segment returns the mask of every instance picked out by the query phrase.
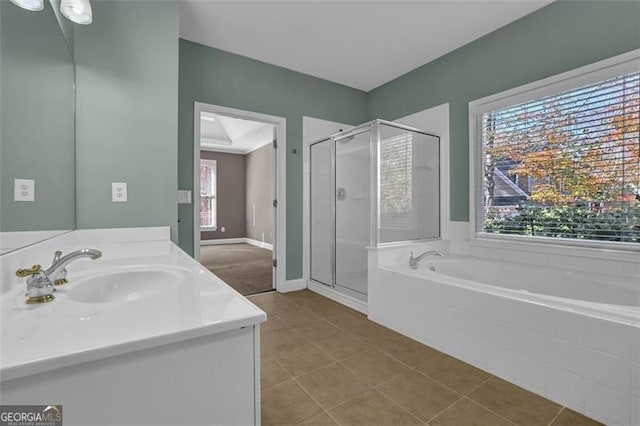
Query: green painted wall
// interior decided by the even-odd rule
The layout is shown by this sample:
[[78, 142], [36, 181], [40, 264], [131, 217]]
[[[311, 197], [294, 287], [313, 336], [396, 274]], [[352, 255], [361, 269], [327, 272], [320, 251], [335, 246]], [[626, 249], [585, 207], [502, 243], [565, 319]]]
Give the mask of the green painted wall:
[[[356, 124], [375, 118], [395, 119], [444, 103], [450, 103], [451, 219], [461, 221], [469, 220], [468, 105], [470, 101], [566, 71], [640, 47], [640, 1], [563, 1], [556, 2], [394, 80], [366, 94], [359, 91], [184, 40], [180, 41], [179, 146], [179, 188], [190, 189], [192, 185], [193, 101], [199, 101], [286, 117], [288, 130], [287, 175], [287, 279], [300, 278], [302, 270], [302, 175], [301, 140], [303, 115]], [[182, 204], [179, 208], [180, 224], [180, 247], [192, 253], [193, 236], [192, 207]], [[290, 148], [298, 148], [298, 154], [293, 154]]]
[[[175, 2], [154, 1], [136, 2], [109, 2], [92, 2], [94, 21], [90, 26], [76, 26], [74, 45], [75, 49], [77, 94], [77, 228], [92, 228], [171, 225], [173, 239], [177, 242], [177, 160], [178, 74], [178, 8]], [[128, 182], [128, 203], [111, 203], [111, 182]]]
[[[75, 187], [74, 162], [74, 63], [55, 16], [49, 4], [42, 12], [35, 13], [23, 9], [7, 1], [0, 1], [0, 90], [1, 94], [0, 135], [0, 231], [62, 230], [75, 228], [74, 205]], [[35, 202], [14, 202], [14, 180], [16, 179], [35, 179]]]
[[[358, 124], [366, 120], [366, 94], [361, 91], [296, 72], [180, 39], [179, 140], [179, 168], [178, 184], [181, 189], [192, 189], [193, 173], [193, 154], [194, 102], [197, 101], [283, 117], [287, 118], [286, 186], [287, 208], [287, 280], [302, 277], [302, 119], [304, 115], [335, 121]], [[193, 240], [193, 205], [179, 205], [180, 224], [179, 229], [180, 247], [192, 254]]]
[[392, 81], [368, 93], [369, 118], [383, 118], [391, 120], [447, 102], [450, 104], [451, 220], [469, 221], [468, 112], [468, 102], [629, 51], [640, 47], [640, 1], [629, 1], [558, 1]]
[[[60, 6], [61, 0], [49, 0], [50, 7], [52, 8], [69, 49], [73, 55], [74, 45], [74, 28], [76, 24], [66, 18], [62, 14], [60, 10]], [[49, 5], [44, 6], [49, 8]]]

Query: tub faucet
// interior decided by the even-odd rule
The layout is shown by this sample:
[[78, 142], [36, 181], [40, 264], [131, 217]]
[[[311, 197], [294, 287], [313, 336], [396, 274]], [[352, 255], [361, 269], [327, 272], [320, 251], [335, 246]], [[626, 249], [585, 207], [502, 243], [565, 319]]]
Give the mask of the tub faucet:
[[443, 254], [440, 252], [435, 250], [431, 250], [423, 253], [416, 257], [414, 257], [413, 251], [410, 252], [409, 263], [409, 267], [412, 269], [418, 269], [419, 262], [425, 257], [432, 255], [443, 257]]
[[66, 275], [67, 273], [66, 266], [73, 261], [80, 258], [88, 257], [94, 260], [99, 258], [103, 255], [99, 250], [91, 249], [82, 249], [70, 253], [62, 257], [62, 252], [58, 251], [55, 252], [52, 265], [47, 270], [42, 270], [42, 266], [37, 264], [28, 269], [20, 269], [15, 272], [18, 277], [29, 277], [27, 281], [27, 304], [44, 303], [54, 299], [53, 293], [55, 285], [61, 285], [67, 283]]

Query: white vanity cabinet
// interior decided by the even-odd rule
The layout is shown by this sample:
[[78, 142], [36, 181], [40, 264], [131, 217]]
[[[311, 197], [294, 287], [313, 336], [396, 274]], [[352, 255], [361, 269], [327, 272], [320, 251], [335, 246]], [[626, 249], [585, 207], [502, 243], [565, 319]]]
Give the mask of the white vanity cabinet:
[[[130, 229], [74, 231], [0, 257], [0, 405], [62, 405], [64, 425], [251, 425], [260, 423], [260, 324], [266, 320], [266, 314], [169, 241], [169, 228], [136, 228]], [[103, 252], [98, 260], [81, 259], [68, 265], [68, 283], [58, 287], [53, 302], [25, 305], [25, 283], [15, 275], [16, 269], [36, 263], [46, 264], [56, 250], [68, 253], [83, 248], [92, 248]], [[77, 295], [95, 288], [90, 298]], [[112, 290], [103, 293], [100, 286]]]
[[0, 392], [2, 404], [62, 404], [64, 425], [99, 425], [112, 424], [141, 425], [145, 424], [162, 425], [243, 425], [260, 424], [259, 325], [256, 325], [120, 355], [2, 382]]

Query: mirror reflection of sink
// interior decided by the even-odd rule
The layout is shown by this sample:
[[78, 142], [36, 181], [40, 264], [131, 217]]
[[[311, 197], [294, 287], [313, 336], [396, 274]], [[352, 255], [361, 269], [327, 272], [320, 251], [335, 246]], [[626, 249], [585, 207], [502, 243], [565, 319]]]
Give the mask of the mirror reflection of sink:
[[193, 276], [188, 270], [172, 267], [136, 268], [117, 269], [94, 274], [78, 279], [68, 293], [68, 298], [76, 302], [89, 303], [114, 303], [129, 302], [147, 298], [155, 297], [176, 289], [190, 280], [193, 280]]

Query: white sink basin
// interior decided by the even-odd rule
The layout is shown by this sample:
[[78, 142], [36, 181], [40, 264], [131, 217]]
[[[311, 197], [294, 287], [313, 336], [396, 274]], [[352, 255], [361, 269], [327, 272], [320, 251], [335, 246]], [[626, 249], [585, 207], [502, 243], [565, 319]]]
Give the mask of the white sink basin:
[[185, 284], [187, 280], [193, 280], [193, 275], [186, 269], [169, 267], [155, 268], [144, 267], [146, 268], [130, 268], [96, 273], [77, 280], [73, 287], [68, 293], [68, 298], [76, 302], [91, 303], [114, 303], [129, 302], [162, 295], [176, 289], [181, 285]]

